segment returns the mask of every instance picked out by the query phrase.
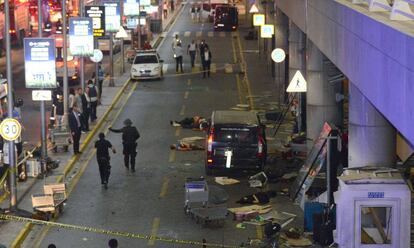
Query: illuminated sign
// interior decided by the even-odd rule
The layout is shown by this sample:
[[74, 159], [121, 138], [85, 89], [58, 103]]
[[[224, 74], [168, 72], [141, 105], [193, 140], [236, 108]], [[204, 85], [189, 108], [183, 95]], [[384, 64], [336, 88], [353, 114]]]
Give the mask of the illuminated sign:
[[25, 82], [26, 88], [56, 88], [56, 73], [55, 50], [55, 40], [52, 38], [25, 38], [24, 41], [25, 74]]
[[70, 47], [69, 45], [70, 52], [73, 56], [88, 57], [93, 56], [94, 42], [93, 37], [92, 22], [92, 18], [86, 17], [71, 17], [69, 20], [69, 35]]
[[303, 76], [299, 70], [297, 70], [292, 79], [286, 91], [287, 92], [306, 92], [307, 90], [307, 83]]
[[264, 24], [266, 25], [261, 25], [261, 38], [272, 38], [272, 37], [274, 34], [274, 25], [270, 24]]
[[256, 26], [260, 26], [265, 24], [265, 15], [263, 14], [254, 14], [253, 17], [253, 25]]
[[85, 9], [86, 16], [92, 18], [93, 30], [93, 36], [97, 37], [101, 37], [104, 36], [105, 30], [105, 7], [103, 6], [86, 6]]
[[138, 16], [140, 11], [139, 9], [140, 8], [139, 1], [140, 0], [124, 0], [124, 5], [123, 7], [124, 11], [123, 15], [126, 16]]
[[107, 32], [114, 33], [118, 32], [121, 25], [120, 8], [119, 3], [117, 2], [104, 2], [105, 10], [105, 31]]

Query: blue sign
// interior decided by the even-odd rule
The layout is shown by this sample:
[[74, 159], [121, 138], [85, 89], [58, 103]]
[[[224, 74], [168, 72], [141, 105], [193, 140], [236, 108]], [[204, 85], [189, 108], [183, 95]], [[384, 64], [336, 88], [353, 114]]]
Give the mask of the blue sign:
[[385, 196], [385, 192], [368, 192], [368, 198], [376, 199], [380, 198], [384, 198]]
[[69, 20], [69, 38], [70, 44], [69, 48], [70, 52], [73, 56], [85, 57], [89, 57], [93, 55], [94, 46], [93, 31], [93, 22], [92, 18], [88, 17], [71, 17]]
[[123, 15], [126, 16], [138, 16], [140, 11], [139, 10], [139, 0], [124, 0], [124, 4], [123, 9], [124, 7], [124, 11]]
[[104, 2], [105, 10], [105, 30], [106, 32], [115, 33], [119, 31], [121, 23], [120, 11], [120, 7], [118, 2]]
[[26, 88], [40, 89], [47, 88], [57, 88], [56, 77], [55, 47], [55, 40], [52, 38], [25, 38], [24, 41], [25, 74], [25, 82]]

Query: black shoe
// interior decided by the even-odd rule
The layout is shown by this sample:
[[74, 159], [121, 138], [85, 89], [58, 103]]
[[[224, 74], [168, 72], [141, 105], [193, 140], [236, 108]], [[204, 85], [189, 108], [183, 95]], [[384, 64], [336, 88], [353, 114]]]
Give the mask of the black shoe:
[[104, 189], [108, 189], [108, 186], [106, 182], [104, 185]]
[[170, 121], [170, 125], [173, 125], [173, 121], [171, 119]]
[[132, 170], [131, 168], [131, 172], [134, 173], [135, 171], [134, 167]]
[[80, 151], [75, 151], [74, 154], [77, 155], [82, 154], [82, 152]]

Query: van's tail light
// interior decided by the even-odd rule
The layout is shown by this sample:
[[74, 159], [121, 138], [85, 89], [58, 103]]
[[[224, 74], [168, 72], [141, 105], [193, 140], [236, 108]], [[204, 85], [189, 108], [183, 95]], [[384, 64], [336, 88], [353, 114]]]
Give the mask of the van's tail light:
[[257, 157], [260, 158], [262, 158], [264, 155], [264, 140], [262, 135], [261, 134], [261, 130], [259, 130], [258, 143]]
[[213, 142], [213, 128], [211, 128], [208, 136], [207, 143], [207, 163], [210, 164], [213, 162], [212, 158], [213, 148], [212, 150]]

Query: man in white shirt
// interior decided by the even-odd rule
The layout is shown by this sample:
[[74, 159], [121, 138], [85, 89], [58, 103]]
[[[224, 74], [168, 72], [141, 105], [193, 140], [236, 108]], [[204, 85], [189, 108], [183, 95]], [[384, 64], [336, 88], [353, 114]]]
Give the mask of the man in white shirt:
[[178, 42], [176, 47], [174, 48], [174, 52], [176, 63], [176, 70], [177, 74], [179, 71], [179, 66], [180, 68], [181, 73], [183, 73], [183, 50], [181, 46], [181, 42]]
[[190, 56], [191, 64], [192, 69], [194, 66], [195, 60], [197, 48], [198, 47], [194, 40], [192, 40], [192, 41], [188, 46], [187, 50], [187, 54], [191, 55]]

